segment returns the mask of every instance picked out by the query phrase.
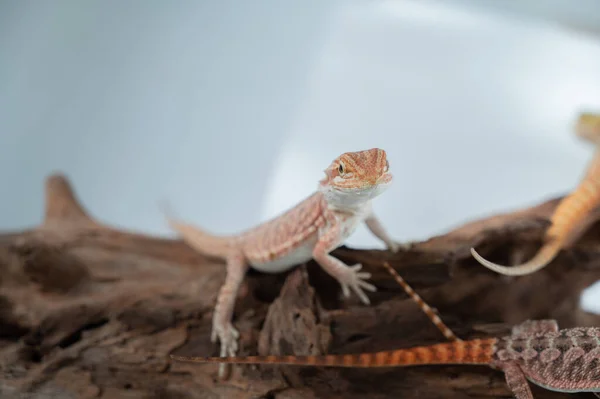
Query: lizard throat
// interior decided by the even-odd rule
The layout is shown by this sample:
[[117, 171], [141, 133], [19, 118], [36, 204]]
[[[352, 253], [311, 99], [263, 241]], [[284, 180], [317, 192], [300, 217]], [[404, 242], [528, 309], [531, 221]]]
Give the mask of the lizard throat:
[[379, 184], [373, 186], [364, 188], [344, 189], [337, 188], [327, 185], [319, 187], [319, 191], [323, 194], [329, 204], [337, 208], [343, 209], [346, 208], [354, 208], [367, 203], [379, 195], [387, 189], [388, 184]]

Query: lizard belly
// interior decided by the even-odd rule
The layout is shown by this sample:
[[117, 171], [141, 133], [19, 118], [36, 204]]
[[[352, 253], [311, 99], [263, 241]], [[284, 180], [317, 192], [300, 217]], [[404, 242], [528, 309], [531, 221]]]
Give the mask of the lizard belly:
[[545, 389], [550, 391], [568, 393], [591, 392], [600, 392], [600, 387], [593, 383], [587, 383], [583, 382], [578, 384], [576, 383], [572, 384], [573, 386], [569, 388], [558, 388], [543, 382], [542, 383], [543, 379], [530, 376], [526, 374], [526, 379], [532, 383]]
[[[317, 234], [313, 234], [300, 245], [281, 255], [268, 260], [266, 260], [252, 256], [248, 258], [249, 264], [256, 270], [267, 273], [278, 273], [286, 271], [297, 265], [311, 260], [313, 256], [313, 250], [320, 236], [331, 227], [327, 222], [319, 228]], [[369, 206], [368, 204], [353, 212], [345, 212], [333, 211], [340, 230], [339, 235], [329, 248], [328, 252], [332, 251], [341, 245], [353, 233], [369, 212]]]
[[302, 263], [309, 261], [312, 257], [312, 253], [318, 237], [315, 234], [313, 237], [284, 255], [275, 259], [269, 261], [263, 262], [250, 260], [249, 262], [252, 268], [265, 273], [278, 273], [286, 271]]
[[[538, 386], [550, 391], [557, 392], [569, 393], [573, 393], [582, 392], [576, 389], [564, 389], [556, 388], [547, 384], [543, 383], [536, 379], [531, 378], [531, 377], [526, 375], [526, 379], [530, 382]], [[594, 392], [592, 391], [587, 391], [590, 392]]]

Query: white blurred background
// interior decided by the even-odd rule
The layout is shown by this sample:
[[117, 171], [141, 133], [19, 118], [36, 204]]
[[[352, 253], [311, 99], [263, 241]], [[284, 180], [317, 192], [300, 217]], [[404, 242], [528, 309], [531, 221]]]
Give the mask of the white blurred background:
[[[405, 0], [201, 1], [113, 0], [97, 1], [55, 0], [46, 2], [0, 0], [0, 181], [3, 187], [0, 211], [0, 230], [16, 229], [38, 224], [43, 214], [43, 180], [53, 170], [67, 173], [84, 205], [99, 219], [114, 225], [161, 235], [171, 235], [157, 205], [167, 199], [176, 215], [216, 233], [234, 233], [280, 213], [312, 192], [329, 162], [342, 152], [380, 147], [387, 150], [396, 183], [374, 203], [375, 209], [397, 240], [416, 240], [439, 234], [475, 218], [530, 206], [570, 190], [576, 185], [592, 155], [592, 147], [576, 139], [571, 128], [579, 110], [600, 110], [600, 2], [596, 0]], [[347, 244], [356, 247], [382, 247], [362, 226]], [[584, 294], [583, 307], [600, 313], [600, 284]]]

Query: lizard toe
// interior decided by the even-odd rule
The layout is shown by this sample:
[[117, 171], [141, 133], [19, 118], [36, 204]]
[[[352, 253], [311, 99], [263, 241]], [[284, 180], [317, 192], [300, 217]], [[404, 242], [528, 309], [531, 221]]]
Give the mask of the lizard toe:
[[351, 287], [352, 289], [363, 303], [367, 305], [371, 304], [370, 303], [370, 301], [368, 297], [361, 288], [360, 286], [356, 285], [352, 285]]
[[362, 264], [359, 263], [348, 267], [351, 271], [356, 272], [360, 271], [362, 268]]
[[370, 304], [370, 301], [365, 293], [363, 289], [374, 292], [376, 291], [376, 287], [365, 281], [363, 281], [371, 277], [371, 273], [367, 272], [359, 272], [363, 266], [362, 264], [355, 264], [355, 265], [344, 267], [338, 276], [338, 280], [342, 288], [343, 293], [346, 298], [350, 296], [350, 289], [354, 292], [364, 304]]
[[377, 287], [372, 284], [362, 280], [358, 282], [359, 286], [363, 288], [372, 292], [376, 292], [377, 291]]
[[341, 283], [342, 292], [344, 296], [344, 297], [349, 298], [350, 296], [350, 291], [348, 285], [345, 283]]
[[234, 341], [229, 347], [227, 351], [227, 355], [231, 357], [233, 357], [236, 355], [238, 348], [237, 343]]
[[372, 274], [369, 272], [361, 272], [356, 274], [359, 279], [364, 280], [371, 278]]
[[231, 323], [217, 323], [213, 325], [213, 330], [211, 335], [211, 339], [218, 339], [220, 342], [220, 357], [230, 356], [234, 356], [237, 351], [238, 347], [238, 339], [240, 335], [237, 329], [235, 329]]

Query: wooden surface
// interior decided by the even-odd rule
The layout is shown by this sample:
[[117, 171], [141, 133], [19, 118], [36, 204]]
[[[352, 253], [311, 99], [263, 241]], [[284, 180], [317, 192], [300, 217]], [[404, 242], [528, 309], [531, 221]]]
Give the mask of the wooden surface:
[[[235, 366], [230, 381], [216, 381], [216, 365], [171, 362], [168, 354], [217, 355], [218, 347], [209, 340], [212, 305], [225, 273], [224, 263], [201, 256], [182, 242], [114, 229], [92, 218], [79, 203], [65, 178], [55, 174], [46, 181], [46, 218], [36, 229], [0, 233], [0, 398], [253, 398], [276, 399], [323, 398], [510, 398], [502, 373], [483, 367], [464, 366], [373, 369], [355, 369]], [[364, 306], [355, 298], [342, 300], [338, 284], [312, 262], [279, 276], [249, 272], [236, 304], [235, 324], [241, 333], [240, 354], [268, 354], [351, 353], [389, 349], [441, 342], [444, 338], [379, 265], [386, 258], [462, 338], [503, 334], [514, 324], [529, 318], [555, 318], [561, 327], [600, 325], [600, 317], [584, 313], [579, 307], [580, 292], [600, 278], [600, 230], [597, 225], [572, 248], [562, 252], [550, 266], [530, 276], [511, 278], [494, 274], [476, 263], [468, 252], [473, 244], [490, 260], [506, 263], [527, 259], [537, 249], [549, 215], [558, 201], [554, 199], [532, 208], [471, 223], [417, 245], [408, 252], [365, 251], [340, 248], [333, 254], [348, 263], [363, 262], [379, 292], [370, 295], [372, 306]], [[559, 394], [533, 387], [536, 398], [571, 398], [588, 396]], [[387, 226], [402, 220], [384, 220]]]

